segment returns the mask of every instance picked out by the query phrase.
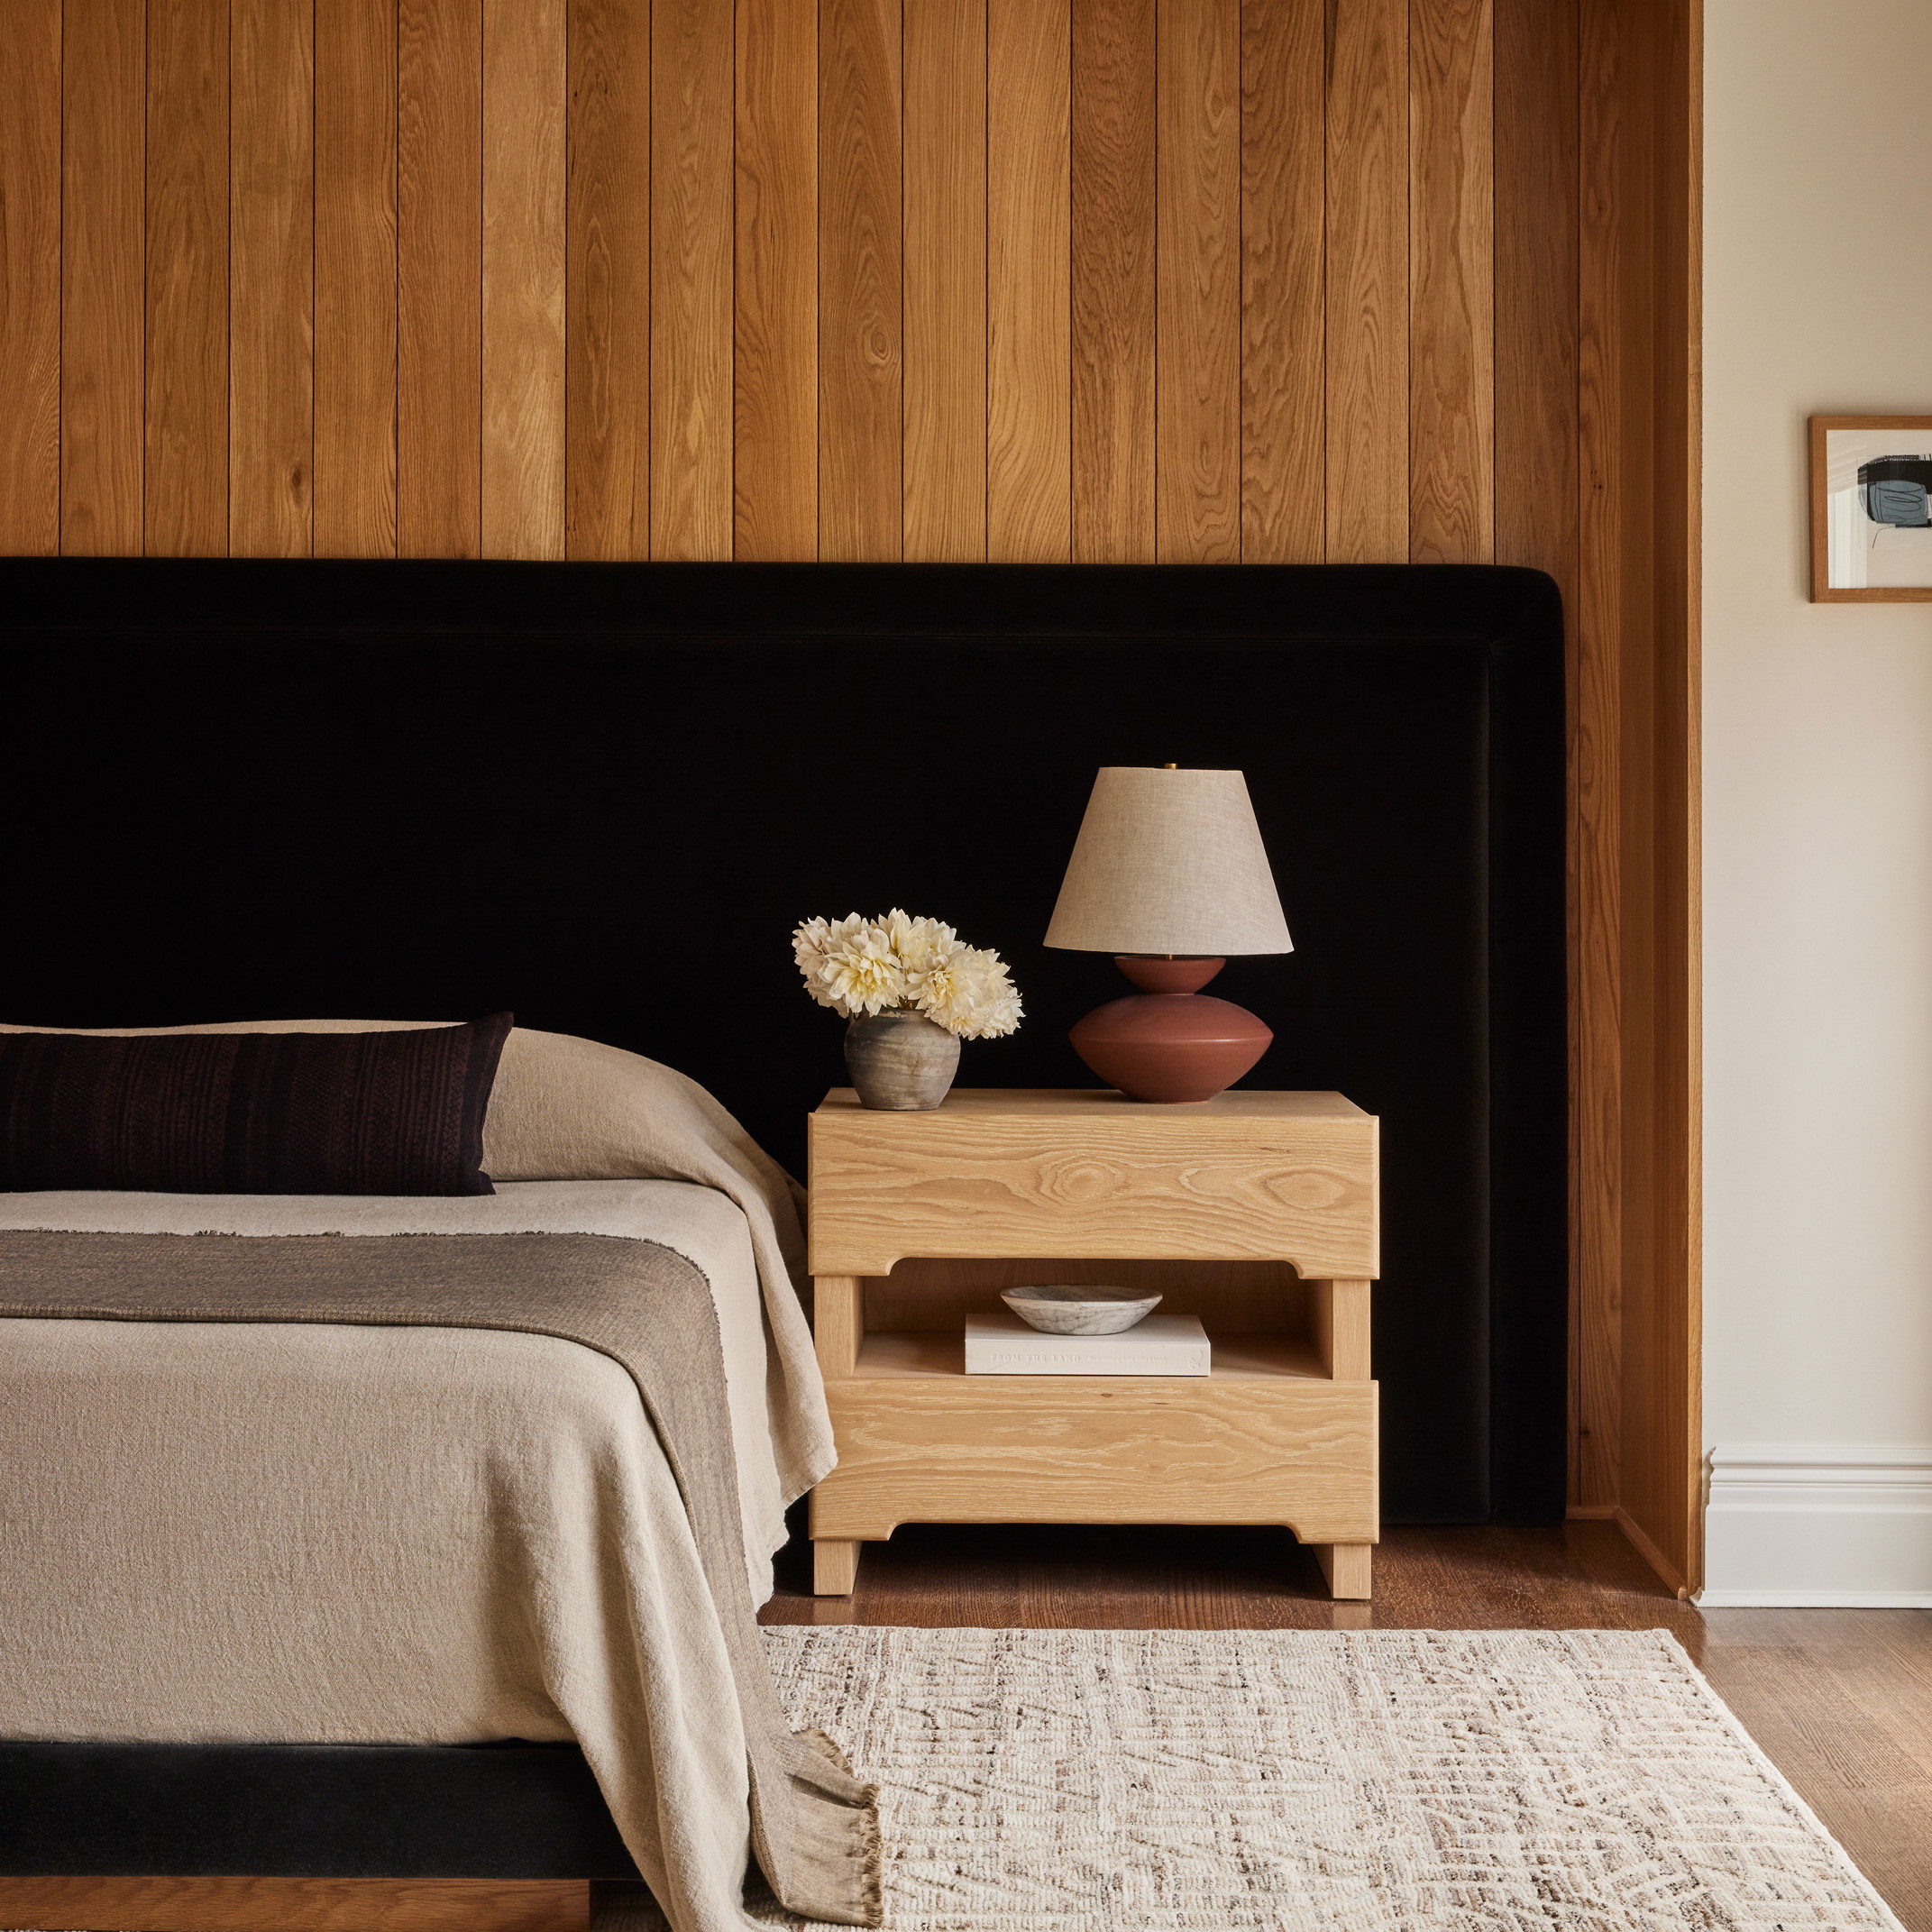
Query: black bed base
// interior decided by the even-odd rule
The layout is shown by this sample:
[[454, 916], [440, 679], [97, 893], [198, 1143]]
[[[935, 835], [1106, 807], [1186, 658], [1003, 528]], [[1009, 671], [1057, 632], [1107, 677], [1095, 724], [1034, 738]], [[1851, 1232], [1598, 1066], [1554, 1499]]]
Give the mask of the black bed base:
[[80, 1744], [0, 1741], [0, 1875], [362, 1877], [637, 1881], [639, 1877], [578, 1746], [515, 1742], [477, 1746], [274, 1744]]

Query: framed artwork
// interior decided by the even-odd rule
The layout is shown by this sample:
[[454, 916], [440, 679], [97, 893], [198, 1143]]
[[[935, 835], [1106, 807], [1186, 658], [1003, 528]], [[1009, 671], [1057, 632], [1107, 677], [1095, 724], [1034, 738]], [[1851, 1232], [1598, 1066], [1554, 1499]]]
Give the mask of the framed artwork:
[[1873, 416], [1812, 417], [1810, 420], [1810, 600], [1859, 602], [1932, 600], [1932, 416]]

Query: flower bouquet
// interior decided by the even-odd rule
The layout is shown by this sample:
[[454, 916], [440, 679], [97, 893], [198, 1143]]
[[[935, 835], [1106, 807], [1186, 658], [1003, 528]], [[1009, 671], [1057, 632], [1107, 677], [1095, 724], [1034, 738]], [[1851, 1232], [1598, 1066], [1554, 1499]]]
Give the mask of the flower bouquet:
[[817, 1003], [848, 1018], [846, 1060], [863, 1105], [896, 1111], [922, 1111], [939, 1105], [957, 1071], [960, 1039], [1001, 1037], [1015, 1031], [1023, 1013], [1019, 995], [997, 951], [967, 947], [946, 923], [893, 910], [882, 919], [808, 920], [793, 930], [793, 952], [807, 989]]

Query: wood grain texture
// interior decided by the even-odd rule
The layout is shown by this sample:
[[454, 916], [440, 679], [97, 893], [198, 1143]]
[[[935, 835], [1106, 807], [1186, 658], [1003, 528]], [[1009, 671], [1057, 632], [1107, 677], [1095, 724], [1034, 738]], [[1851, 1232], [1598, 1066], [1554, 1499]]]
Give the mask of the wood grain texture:
[[1337, 1543], [1314, 1545], [1314, 1552], [1330, 1588], [1332, 1597], [1339, 1602], [1367, 1600], [1371, 1595], [1373, 1546], [1367, 1543]]
[[481, 548], [482, 0], [398, 0], [398, 551], [403, 556], [474, 557]]
[[812, 1493], [812, 1535], [880, 1540], [903, 1522], [1284, 1523], [1306, 1542], [1372, 1542], [1376, 1534], [1375, 1385], [1302, 1378], [971, 1377], [856, 1378], [827, 1385], [840, 1462]]
[[732, 0], [655, 0], [652, 12], [652, 151], [650, 497], [651, 554], [664, 560], [728, 559], [733, 551], [733, 233], [734, 23]]
[[1070, 0], [987, 0], [986, 376], [986, 546], [992, 562], [1068, 562], [1071, 544], [1070, 341]]
[[486, 0], [483, 22], [481, 312], [481, 549], [487, 556], [558, 560], [565, 554], [566, 0]]
[[828, 1275], [814, 1277], [812, 1319], [816, 1357], [822, 1375], [829, 1378], [850, 1377], [855, 1371], [865, 1321], [864, 1283], [857, 1277]]
[[1378, 1274], [1377, 1122], [1335, 1096], [1231, 1092], [1181, 1113], [1147, 1109], [1103, 1091], [956, 1090], [937, 1111], [900, 1114], [865, 1110], [838, 1089], [811, 1116], [811, 1273], [882, 1277], [902, 1257], [923, 1255], [1287, 1260], [1305, 1277], [1368, 1277]]
[[1157, 558], [1167, 563], [1239, 562], [1241, 538], [1241, 45], [1240, 0], [1162, 0], [1158, 15]]
[[61, 550], [68, 554], [140, 555], [143, 545], [146, 42], [144, 9], [137, 0], [64, 0], [62, 68], [61, 481]]
[[[1579, 1158], [1597, 1159], [1616, 1197], [1614, 1273], [1602, 1256], [1581, 1285], [1587, 1440], [1627, 1531], [1668, 1575], [1694, 1589], [1701, 1574], [1695, 1200], [1698, 1118], [1696, 865], [1697, 591], [1692, 549], [1697, 519], [1698, 27], [1691, 8], [1673, 2], [1637, 16], [1607, 0], [1584, 0], [1580, 19], [1579, 464], [1585, 480], [1575, 619], [1578, 672], [1573, 731], [1589, 760], [1578, 777], [1589, 849], [1601, 856], [1585, 930], [1589, 986], [1615, 989], [1615, 1032], [1590, 1012], [1604, 1065]], [[1595, 1446], [1598, 1432], [1610, 1435], [1614, 1459]]]
[[[1607, 1298], [1618, 1250], [1616, 1174], [1607, 1150], [1615, 1142], [1616, 990], [1607, 976], [1611, 948], [1601, 920], [1615, 903], [1615, 843], [1602, 816], [1616, 721], [1602, 715], [1599, 682], [1584, 679], [1579, 591], [1578, 318], [1579, 151], [1577, 0], [1495, 0], [1496, 511], [1497, 563], [1544, 569], [1558, 580], [1566, 601], [1568, 963], [1574, 998], [1570, 1007], [1570, 1500], [1607, 1510], [1614, 1499], [1615, 1424], [1604, 1433], [1607, 1407]], [[1580, 702], [1587, 688], [1594, 702], [1587, 717]]]
[[1624, 242], [1617, 153], [1622, 141], [1614, 23], [1607, 6], [1586, 2], [1579, 13], [1579, 204], [1577, 432], [1581, 487], [1575, 592], [1570, 616], [1569, 782], [1573, 818], [1570, 891], [1572, 982], [1582, 994], [1570, 1008], [1571, 1109], [1570, 1163], [1574, 1226], [1581, 1237], [1573, 1266], [1571, 1346], [1573, 1447], [1570, 1500], [1583, 1506], [1616, 1502], [1620, 1460], [1625, 1222], [1621, 780], [1624, 726], [1620, 552], [1626, 536], [1620, 514], [1622, 374], [1621, 341], [1613, 323]]
[[[851, 1590], [853, 1554], [836, 1544], [887, 1537], [901, 1522], [1267, 1522], [1288, 1525], [1305, 1541], [1356, 1544], [1377, 1536], [1375, 1384], [1368, 1380], [1368, 1271], [1296, 1282], [1276, 1257], [1376, 1250], [1376, 1122], [1336, 1094], [1230, 1093], [1195, 1109], [1146, 1110], [1107, 1092], [962, 1089], [927, 1113], [874, 1113], [836, 1089], [811, 1116], [810, 1169], [817, 1344], [838, 1450], [838, 1464], [812, 1492], [815, 1589], [833, 1596]], [[961, 1321], [1009, 1281], [1107, 1279], [1167, 1296], [1166, 1312], [1198, 1314], [1213, 1342], [1212, 1370], [1203, 1378], [967, 1376]], [[880, 1270], [879, 1259], [906, 1253], [946, 1256]], [[1367, 1586], [1352, 1559], [1339, 1587]]]
[[1493, 43], [1492, 0], [1412, 0], [1410, 56], [1410, 557], [1417, 563], [1488, 563], [1495, 558], [1494, 491]]
[[988, 98], [986, 0], [902, 0], [903, 400], [902, 484], [903, 556], [911, 561], [983, 562], [986, 554], [987, 133]]
[[1579, 506], [1576, 423], [1579, 178], [1577, 0], [1494, 0], [1494, 194], [1496, 562], [1547, 570], [1570, 594], [1574, 590]]
[[649, 556], [651, 29], [649, 0], [571, 0], [568, 22], [569, 108], [566, 230], [566, 548], [569, 557], [609, 561], [642, 560]]
[[233, 103], [230, 165], [229, 398], [229, 549], [236, 556], [302, 556], [313, 550], [313, 345], [315, 11], [310, 0], [231, 0], [230, 62]]
[[734, 554], [739, 561], [811, 561], [818, 550], [818, 0], [738, 0], [737, 78], [734, 484]]
[[582, 1882], [292, 1878], [0, 1878], [0, 1917], [54, 1931], [112, 1925], [129, 1932], [583, 1932], [588, 1923], [588, 1886]]
[[1307, 1282], [1311, 1337], [1318, 1361], [1325, 1373], [1338, 1380], [1357, 1381], [1371, 1378], [1371, 1283], [1364, 1279], [1325, 1279]]
[[393, 0], [332, 0], [315, 15], [314, 352], [314, 548], [318, 556], [373, 557], [395, 554], [397, 529], [398, 284], [397, 242], [397, 9]]
[[[1624, 116], [1644, 137], [1625, 160], [1624, 194], [1643, 196], [1642, 270], [1625, 274], [1620, 294], [1626, 376], [1640, 369], [1650, 460], [1628, 473], [1624, 571], [1632, 617], [1624, 635], [1625, 746], [1624, 1040], [1626, 1089], [1642, 1096], [1625, 1114], [1624, 1172], [1634, 1213], [1626, 1224], [1623, 1388], [1618, 1499], [1633, 1540], [1643, 1539], [1690, 1589], [1703, 1580], [1696, 1183], [1699, 1136], [1697, 765], [1698, 719], [1698, 290], [1701, 275], [1698, 120], [1702, 87], [1699, 9], [1673, 0], [1644, 16], [1641, 50], [1626, 48], [1619, 70]], [[1685, 543], [1658, 543], [1658, 530], [1684, 531]], [[1631, 721], [1641, 724], [1641, 755], [1634, 756]], [[1626, 455], [1633, 442], [1627, 416], [1623, 429]]]
[[826, 561], [896, 561], [902, 554], [902, 425], [901, 97], [901, 18], [898, 0], [821, 0], [819, 14], [819, 555]]
[[1663, 267], [1668, 293], [1655, 318], [1667, 376], [1660, 387], [1669, 462], [1660, 502], [1664, 532], [1683, 532], [1683, 542], [1660, 542], [1669, 646], [1669, 702], [1656, 777], [1665, 798], [1665, 835], [1659, 881], [1666, 939], [1662, 1103], [1669, 1178], [1656, 1203], [1668, 1287], [1659, 1327], [1660, 1356], [1667, 1367], [1658, 1389], [1658, 1482], [1653, 1495], [1643, 1487], [1627, 1506], [1635, 1529], [1669, 1526], [1688, 1591], [1705, 1585], [1702, 1262], [1703, 1251], [1702, 686], [1703, 536], [1704, 13], [1687, 5], [1674, 14], [1662, 166], [1665, 194]]
[[61, 0], [13, 0], [0, 11], [0, 554], [54, 554], [60, 548], [60, 453]]
[[1325, 556], [1325, 0], [1246, 0], [1242, 11], [1241, 394], [1241, 558], [1249, 563], [1317, 563]]
[[813, 1589], [819, 1597], [849, 1597], [856, 1587], [863, 1543], [857, 1540], [824, 1539], [812, 1542]]
[[151, 555], [221, 555], [229, 548], [229, 0], [151, 0], [147, 9], [146, 261], [143, 548]]
[[1326, 561], [1332, 563], [1391, 563], [1409, 559], [1409, 306], [1408, 179], [1409, 0], [1332, 0], [1328, 9], [1326, 353]]
[[1157, 549], [1156, 479], [1157, 315], [1157, 37], [1155, 0], [1073, 0], [1071, 139], [1072, 554], [1076, 562], [1151, 563]]

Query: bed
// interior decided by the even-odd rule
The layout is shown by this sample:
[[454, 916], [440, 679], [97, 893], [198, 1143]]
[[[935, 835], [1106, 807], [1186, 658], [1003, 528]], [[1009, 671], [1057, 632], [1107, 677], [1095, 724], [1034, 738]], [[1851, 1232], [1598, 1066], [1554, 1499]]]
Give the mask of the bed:
[[[838, 1922], [876, 1922], [878, 1847], [869, 1794], [833, 1752], [781, 1735], [750, 1613], [768, 1593], [787, 1506], [831, 1465], [830, 1430], [795, 1280], [801, 1230], [789, 1182], [707, 1094], [665, 1067], [595, 1043], [521, 1029], [505, 1038], [482, 1132], [489, 1195], [371, 1195], [37, 1188], [0, 1194], [0, 1456], [11, 1477], [0, 1529], [0, 1737], [45, 1748], [347, 1747], [576, 1746], [622, 1844], [615, 1879], [640, 1876], [681, 1932], [739, 1927], [749, 1855], [788, 1903]], [[309, 1021], [156, 1030], [160, 1038], [432, 1030]], [[0, 1082], [0, 1116], [52, 1113], [23, 1080]], [[14, 1048], [41, 1039], [9, 1024]]]
[[[800, 917], [904, 902], [1003, 948], [1029, 1002], [1014, 1039], [968, 1047], [964, 1085], [1087, 1085], [1064, 1029], [1113, 988], [1111, 964], [1039, 947], [1094, 767], [1172, 761], [1246, 770], [1300, 949], [1286, 962], [1234, 961], [1223, 984], [1277, 1029], [1253, 1085], [1342, 1088], [1385, 1121], [1387, 1206], [1378, 1342], [1386, 1522], [1553, 1522], [1562, 1512], [1566, 1342], [1562, 621], [1554, 585], [1535, 572], [1485, 568], [1131, 568], [266, 563], [79, 560], [0, 562], [0, 654], [22, 731], [0, 767], [14, 945], [0, 966], [0, 1015], [37, 1027], [103, 1028], [307, 1013], [467, 1014], [513, 1005], [529, 1035], [600, 1041], [691, 1074], [795, 1172], [808, 1110], [841, 1077], [837, 1029], [796, 990], [783, 936]], [[156, 1717], [143, 1735], [47, 1740], [0, 1722], [0, 1872], [636, 1880], [640, 1871], [574, 1733], [514, 1686], [472, 1670], [464, 1717], [359, 1744], [324, 1726], [273, 1746]], [[568, 1161], [499, 1176], [505, 1204], [526, 1187], [719, 1183]], [[813, 1467], [783, 1453], [745, 1557], [763, 1585], [770, 1506]], [[464, 1341], [470, 1402], [485, 1408], [520, 1370]], [[580, 1424], [612, 1439], [609, 1403]]]

